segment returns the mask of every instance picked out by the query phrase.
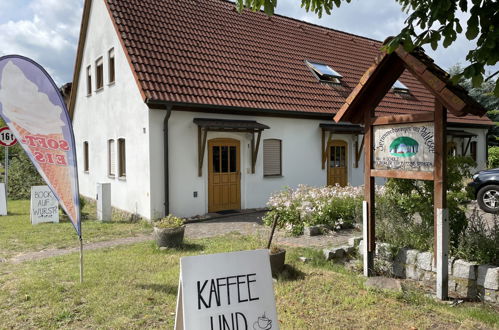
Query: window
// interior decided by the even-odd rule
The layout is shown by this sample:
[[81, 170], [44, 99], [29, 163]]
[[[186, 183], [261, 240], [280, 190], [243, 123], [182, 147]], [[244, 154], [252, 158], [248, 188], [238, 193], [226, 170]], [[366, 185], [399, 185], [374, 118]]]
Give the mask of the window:
[[264, 176], [282, 176], [282, 144], [281, 140], [277, 139], [265, 139], [263, 142], [263, 163], [264, 161], [263, 168]]
[[118, 138], [118, 162], [119, 160], [118, 167], [118, 173], [120, 178], [122, 178], [126, 177], [126, 155], [125, 140], [124, 138], [120, 138], [119, 140]]
[[477, 141], [472, 141], [470, 144], [470, 149], [471, 157], [476, 163], [477, 159]]
[[89, 145], [87, 141], [86, 140], [83, 144], [83, 156], [84, 172], [89, 172]]
[[393, 91], [393, 92], [398, 93], [409, 94], [409, 88], [401, 82], [402, 81], [397, 80], [392, 87]]
[[99, 90], [103, 88], [103, 60], [104, 59], [100, 58], [96, 61], [96, 89]]
[[91, 66], [88, 66], [87, 69], [87, 95], [91, 95], [92, 91], [92, 87], [91, 70]]
[[108, 62], [109, 68], [109, 73], [108, 71], [109, 77], [109, 84], [111, 84], [115, 82], [115, 61], [114, 48], [112, 48], [109, 52], [108, 57], [109, 55], [108, 59], [109, 63]]
[[331, 83], [336, 84], [340, 84], [341, 82], [342, 75], [337, 72], [334, 70], [329, 66], [325, 64], [313, 62], [305, 61], [305, 62], [308, 66], [310, 68], [320, 81], [330, 82]]
[[116, 172], [116, 160], [115, 145], [115, 141], [111, 139], [109, 140], [108, 141], [108, 175], [112, 177], [114, 177]]

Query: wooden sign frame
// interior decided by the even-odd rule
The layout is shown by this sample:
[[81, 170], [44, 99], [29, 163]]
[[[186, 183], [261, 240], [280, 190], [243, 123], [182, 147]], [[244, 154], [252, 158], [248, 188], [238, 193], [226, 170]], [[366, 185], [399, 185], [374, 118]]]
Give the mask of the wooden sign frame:
[[[411, 52], [406, 51], [400, 45], [393, 53], [382, 52], [375, 62], [364, 74], [334, 118], [336, 122], [349, 122], [355, 124], [363, 124], [365, 132], [364, 143], [365, 162], [364, 166], [365, 198], [363, 205], [364, 225], [364, 273], [367, 277], [373, 275], [376, 246], [375, 223], [375, 177], [426, 180], [432, 180], [434, 184], [434, 260], [437, 270], [437, 298], [448, 299], [448, 262], [449, 228], [446, 200], [447, 185], [446, 170], [447, 164], [446, 137], [447, 111], [458, 117], [469, 114], [483, 116], [487, 111], [462, 90], [452, 84], [447, 73], [436, 65], [433, 60], [426, 55], [422, 49], [417, 48]], [[389, 170], [373, 169], [374, 139], [373, 128], [380, 125], [421, 123], [422, 122], [434, 122], [434, 163], [433, 172]], [[418, 114], [375, 117], [375, 109], [405, 69], [409, 72], [435, 97], [434, 111]]]
[[[406, 116], [374, 117], [374, 111], [366, 112], [365, 119], [365, 140], [364, 144], [365, 160], [364, 173], [366, 210], [365, 211], [365, 225], [366, 237], [364, 247], [364, 274], [371, 277], [374, 273], [374, 259], [376, 247], [375, 224], [376, 220], [374, 207], [375, 203], [375, 177], [406, 179], [427, 180], [434, 180], [434, 246], [436, 247], [433, 261], [437, 268], [437, 295], [442, 299], [446, 299], [448, 295], [448, 236], [449, 228], [446, 208], [447, 188], [447, 180], [445, 171], [447, 162], [446, 135], [447, 110], [438, 101], [435, 106], [435, 112], [414, 116]], [[374, 127], [389, 124], [409, 124], [432, 121], [434, 125], [434, 137], [435, 147], [433, 172], [419, 171], [373, 170], [374, 138]]]

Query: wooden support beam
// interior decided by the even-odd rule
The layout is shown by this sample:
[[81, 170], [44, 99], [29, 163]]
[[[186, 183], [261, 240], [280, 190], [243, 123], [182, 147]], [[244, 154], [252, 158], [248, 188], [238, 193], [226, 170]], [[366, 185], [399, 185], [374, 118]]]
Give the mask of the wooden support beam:
[[360, 146], [358, 146], [358, 141], [356, 141], [355, 146], [355, 162], [354, 167], [357, 168], [359, 167], [359, 163], [362, 152], [364, 145], [364, 140], [365, 136], [363, 134]]
[[402, 179], [425, 180], [434, 180], [434, 173], [432, 172], [409, 171], [387, 170], [372, 170], [370, 174], [374, 177], [395, 178]]
[[446, 197], [447, 193], [447, 182], [446, 171], [447, 165], [446, 134], [447, 110], [437, 99], [435, 105], [434, 140], [435, 144], [434, 165], [434, 256], [434, 260], [437, 270], [437, 280], [436, 284], [437, 290], [437, 297], [443, 300], [448, 298], [448, 260], [449, 238], [449, 225], [448, 221]]
[[199, 125], [198, 128], [198, 176], [200, 177], [202, 176], [202, 172], [204, 156], [206, 147], [207, 137], [207, 129], [202, 129]]
[[364, 169], [365, 204], [364, 221], [365, 225], [363, 229], [364, 231], [364, 236], [367, 238], [364, 242], [366, 245], [364, 261], [364, 274], [371, 277], [374, 273], [375, 240], [375, 211], [374, 207], [375, 201], [375, 192], [374, 179], [371, 175], [373, 160], [373, 127], [371, 126], [372, 116], [375, 110], [365, 111], [364, 118], [365, 127], [364, 142], [364, 152], [365, 160]]
[[257, 158], [258, 154], [262, 131], [260, 130], [258, 133], [257, 137], [256, 146], [254, 140], [255, 140], [255, 136], [253, 132], [253, 137], [251, 142], [252, 152], [252, 174], [256, 173], [255, 172]]
[[325, 151], [325, 136], [326, 134], [324, 129], [322, 129], [321, 140], [321, 154], [322, 156], [321, 161], [321, 165], [322, 169], [325, 169], [326, 156]]
[[328, 148], [332, 140], [332, 133], [330, 130], [328, 133], [328, 137], [327, 142], [325, 141], [326, 133], [323, 129], [322, 138], [322, 169], [325, 169], [326, 167], [327, 162]]
[[375, 117], [372, 122], [372, 125], [382, 125], [397, 124], [408, 123], [429, 122], [433, 122], [434, 118], [434, 113], [430, 112], [418, 114], [400, 115], [386, 116], [380, 117]]
[[466, 156], [467, 153], [469, 149], [471, 142], [472, 137], [469, 137], [467, 142], [466, 146], [463, 151], [462, 156]]

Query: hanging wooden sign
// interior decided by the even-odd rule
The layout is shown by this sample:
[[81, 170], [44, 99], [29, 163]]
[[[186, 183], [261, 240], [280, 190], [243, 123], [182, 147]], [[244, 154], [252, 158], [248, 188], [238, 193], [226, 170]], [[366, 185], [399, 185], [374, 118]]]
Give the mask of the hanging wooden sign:
[[373, 126], [374, 138], [374, 150], [373, 169], [378, 170], [420, 171], [432, 172], [434, 169], [434, 156], [435, 152], [434, 131], [434, 123], [414, 123], [410, 124], [405, 124]]

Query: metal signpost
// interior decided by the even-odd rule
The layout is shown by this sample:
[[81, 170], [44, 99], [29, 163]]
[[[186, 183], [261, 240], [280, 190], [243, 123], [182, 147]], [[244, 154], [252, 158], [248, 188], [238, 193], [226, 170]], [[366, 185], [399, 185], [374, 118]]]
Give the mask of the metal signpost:
[[4, 180], [6, 192], [6, 197], [8, 193], [8, 170], [9, 158], [8, 160], [9, 154], [9, 147], [14, 146], [17, 142], [17, 140], [14, 135], [10, 130], [8, 127], [4, 127], [0, 128], [0, 145], [4, 146], [5, 148], [5, 167]]

